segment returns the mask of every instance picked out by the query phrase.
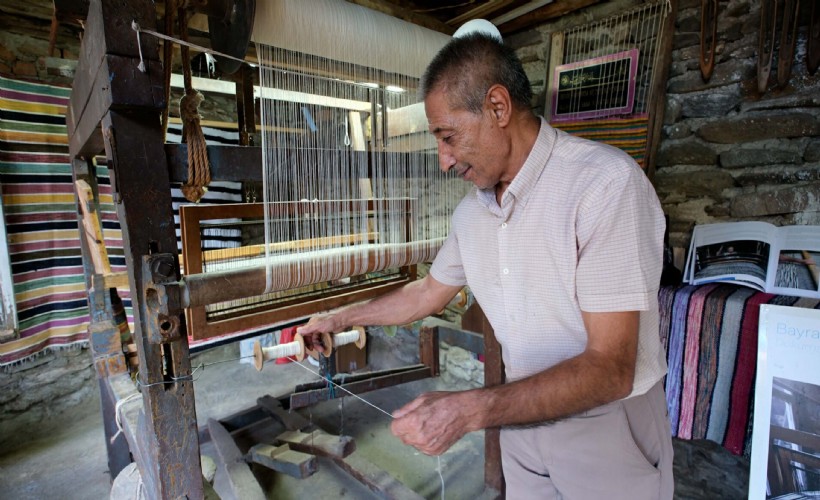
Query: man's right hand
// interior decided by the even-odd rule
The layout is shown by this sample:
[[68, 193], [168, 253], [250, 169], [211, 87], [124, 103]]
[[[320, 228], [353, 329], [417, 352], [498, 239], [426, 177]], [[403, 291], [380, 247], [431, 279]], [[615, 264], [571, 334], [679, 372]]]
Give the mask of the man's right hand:
[[343, 330], [345, 325], [341, 324], [336, 314], [324, 314], [312, 317], [306, 325], [297, 328], [296, 333], [303, 337], [307, 349], [317, 351], [321, 353], [325, 353], [325, 346], [323, 346], [321, 337], [323, 333], [337, 333]]

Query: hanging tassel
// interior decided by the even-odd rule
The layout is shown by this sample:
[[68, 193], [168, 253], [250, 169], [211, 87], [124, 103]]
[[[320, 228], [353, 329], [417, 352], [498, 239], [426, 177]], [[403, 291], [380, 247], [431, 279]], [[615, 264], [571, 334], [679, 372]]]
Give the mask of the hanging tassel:
[[206, 187], [210, 182], [210, 167], [207, 155], [206, 142], [200, 124], [201, 117], [198, 112], [198, 107], [204, 99], [201, 93], [194, 90], [186, 93], [180, 100], [180, 113], [183, 124], [183, 136], [188, 148], [187, 152], [188, 164], [188, 182], [182, 186], [181, 190], [186, 199], [192, 202], [198, 202], [207, 191]]
[[[180, 101], [180, 115], [183, 126], [183, 141], [187, 143], [188, 173], [188, 181], [180, 189], [187, 200], [196, 203], [202, 198], [207, 190], [206, 186], [210, 183], [210, 167], [207, 155], [206, 142], [200, 124], [201, 117], [198, 112], [199, 106], [204, 99], [202, 94], [193, 89], [188, 46], [183, 45], [181, 49], [185, 94]], [[187, 41], [187, 17], [184, 9], [179, 9], [178, 17], [181, 40]]]

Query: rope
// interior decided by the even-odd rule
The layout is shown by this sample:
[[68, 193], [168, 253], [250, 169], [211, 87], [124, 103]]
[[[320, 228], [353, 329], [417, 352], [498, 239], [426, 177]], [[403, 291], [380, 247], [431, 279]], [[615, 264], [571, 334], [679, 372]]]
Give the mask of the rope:
[[123, 406], [132, 400], [141, 397], [141, 393], [137, 392], [138, 393], [133, 393], [128, 396], [127, 397], [116, 402], [115, 407], [115, 422], [118, 430], [110, 439], [110, 443], [113, 444], [119, 435], [123, 433], [123, 429], [121, 419], [121, 410]]
[[[163, 40], [163, 58], [164, 80], [164, 94], [166, 103], [170, 102], [171, 87], [170, 83], [171, 81], [173, 57], [173, 43], [168, 40]], [[176, 0], [167, 0], [165, 6], [164, 21], [166, 33], [172, 33], [173, 29], [174, 15], [176, 8]], [[163, 143], [166, 139], [169, 119], [169, 106], [164, 106], [161, 115], [163, 135]]]
[[[187, 143], [188, 175], [188, 180], [180, 189], [187, 200], [196, 203], [203, 197], [211, 180], [205, 137], [200, 124], [201, 117], [197, 111], [204, 98], [200, 93], [193, 89], [190, 63], [189, 48], [181, 45], [181, 56], [184, 80], [185, 94], [180, 100], [180, 114], [183, 125], [183, 140]], [[187, 39], [187, 17], [184, 9], [179, 9], [178, 15], [180, 36], [183, 40]]]

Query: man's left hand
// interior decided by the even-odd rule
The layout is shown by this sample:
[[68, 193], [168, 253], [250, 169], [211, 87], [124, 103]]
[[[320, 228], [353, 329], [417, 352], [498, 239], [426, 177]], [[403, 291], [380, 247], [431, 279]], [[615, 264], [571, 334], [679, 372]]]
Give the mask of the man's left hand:
[[465, 393], [461, 392], [431, 392], [420, 396], [405, 406], [393, 413], [394, 419], [391, 426], [392, 433], [407, 444], [428, 455], [435, 456], [440, 455], [446, 451], [466, 433], [470, 430], [463, 411], [471, 405], [463, 405]]

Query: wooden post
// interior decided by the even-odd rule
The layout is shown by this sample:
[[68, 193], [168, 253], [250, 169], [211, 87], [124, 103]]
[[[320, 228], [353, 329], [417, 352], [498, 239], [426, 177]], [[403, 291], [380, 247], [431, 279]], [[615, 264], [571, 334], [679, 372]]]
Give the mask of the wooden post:
[[[493, 329], [478, 304], [474, 303], [465, 313], [462, 318], [462, 328], [469, 331], [484, 334], [485, 371], [485, 388], [505, 383], [505, 375], [500, 346], [495, 337]], [[485, 486], [496, 490], [504, 496], [504, 479], [501, 465], [500, 428], [485, 429]]]
[[420, 362], [429, 368], [431, 377], [438, 376], [440, 372], [439, 357], [439, 352], [438, 329], [435, 327], [429, 327], [423, 326], [419, 332], [419, 336]]
[[[115, 320], [109, 292], [102, 269], [110, 269], [106, 254], [104, 263], [100, 259], [104, 257], [88, 238], [80, 236], [80, 240], [90, 316], [88, 331], [90, 348], [99, 385], [105, 438], [108, 455], [108, 466], [112, 479], [131, 462], [128, 446], [124, 435], [118, 434], [115, 419], [115, 399], [105, 384], [107, 377], [127, 371], [118, 325]], [[99, 195], [93, 162], [74, 158], [72, 162], [72, 175], [76, 186], [80, 182], [87, 190], [82, 193], [78, 192], [78, 224], [81, 230], [89, 231], [98, 238], [102, 238], [102, 229], [98, 215], [99, 211]]]
[[650, 102], [647, 108], [649, 116], [649, 122], [647, 128], [647, 142], [644, 169], [650, 181], [654, 182], [656, 164], [659, 147], [662, 137], [662, 131], [666, 98], [666, 88], [672, 57], [672, 49], [675, 31], [675, 22], [678, 6], [678, 0], [670, 0], [670, 11], [663, 21], [662, 30], [663, 37], [657, 52], [655, 64], [657, 69], [650, 93]]
[[[163, 289], [162, 283], [179, 280], [179, 271], [175, 263], [177, 249], [174, 231], [169, 178], [160, 118], [164, 105], [163, 78], [156, 39], [131, 30], [132, 22], [155, 30], [156, 12], [153, 2], [146, 0], [92, 0], [66, 119], [69, 133], [69, 149], [77, 177], [83, 178], [83, 163], [104, 150], [110, 170], [116, 208], [121, 226], [135, 321], [134, 339], [139, 360], [142, 407], [135, 430], [127, 436], [131, 454], [136, 458], [146, 494], [150, 498], [204, 498], [187, 336], [178, 334], [182, 316], [171, 291]], [[109, 408], [122, 393], [111, 386], [114, 375], [97, 368], [103, 393], [104, 418], [109, 421], [114, 413]], [[110, 354], [119, 346], [120, 354], [114, 359], [123, 360], [118, 330], [115, 325], [91, 340]], [[105, 317], [111, 312], [111, 304], [103, 299]], [[91, 270], [88, 252], [84, 247], [85, 268]], [[151, 333], [158, 331], [169, 334], [162, 340]], [[90, 302], [98, 300], [94, 290], [89, 291]], [[85, 181], [92, 180], [94, 172], [86, 172]], [[157, 302], [165, 308], [162, 314], [157, 313]], [[160, 259], [156, 255], [170, 255], [171, 261]]]

